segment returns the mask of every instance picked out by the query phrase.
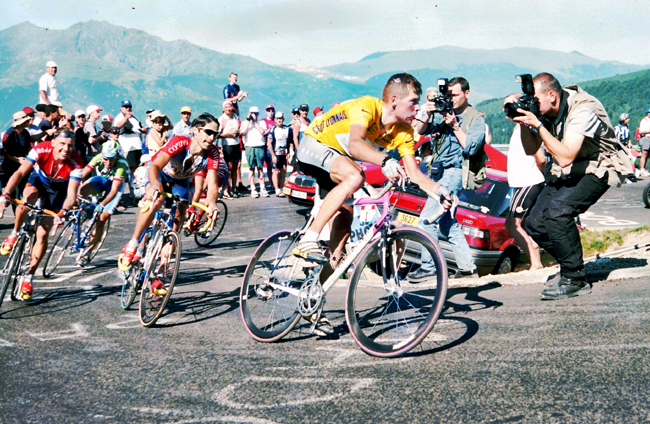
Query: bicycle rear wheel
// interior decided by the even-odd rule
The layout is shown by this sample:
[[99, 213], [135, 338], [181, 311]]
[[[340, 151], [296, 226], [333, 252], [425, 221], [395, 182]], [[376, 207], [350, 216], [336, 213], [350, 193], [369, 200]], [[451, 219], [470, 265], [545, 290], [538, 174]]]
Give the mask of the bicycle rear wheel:
[[12, 300], [15, 300], [15, 288], [17, 281], [21, 263], [25, 248], [26, 237], [22, 234], [17, 241], [2, 272], [2, 285], [0, 289], [0, 307], [9, 288]]
[[[227, 220], [228, 210], [226, 204], [221, 200], [216, 201], [219, 212], [219, 216], [216, 221], [212, 224], [212, 228], [206, 232], [194, 234], [195, 243], [199, 246], [206, 247], [213, 243], [221, 233]], [[197, 228], [202, 228], [208, 218], [207, 214], [203, 212]]]
[[[365, 352], [371, 355], [383, 357], [393, 357], [402, 355], [418, 345], [431, 331], [441, 312], [445, 301], [447, 288], [447, 271], [445, 261], [437, 245], [422, 231], [409, 228], [399, 228], [388, 234], [385, 252], [381, 238], [368, 246], [361, 256], [348, 286], [346, 301], [346, 318], [352, 337]], [[409, 283], [406, 278], [407, 274], [421, 264], [422, 249], [426, 249], [432, 257], [437, 270], [436, 275], [429, 280], [416, 284]]]
[[[66, 223], [62, 230], [59, 234], [47, 255], [42, 272], [43, 277], [49, 278], [56, 268], [62, 261], [65, 256], [68, 249], [75, 236], [76, 220], [73, 220]], [[69, 255], [73, 257], [75, 256]]]
[[[257, 341], [266, 342], [271, 342], [279, 340], [292, 330], [302, 316], [297, 312], [298, 297], [282, 290], [279, 286], [299, 289], [306, 277], [305, 265], [310, 263], [293, 256], [292, 250], [296, 243], [298, 236], [288, 231], [281, 231], [272, 235], [262, 242], [251, 259], [245, 272], [240, 293], [240, 313], [247, 332]], [[273, 288], [271, 284], [278, 285]]]
[[[147, 253], [149, 255], [155, 255], [150, 266], [144, 283], [141, 291], [139, 308], [140, 312], [140, 320], [143, 326], [148, 327], [153, 326], [162, 314], [172, 294], [174, 286], [180, 267], [180, 252], [181, 252], [179, 235], [176, 232], [170, 231], [163, 236], [160, 246]], [[152, 292], [152, 283], [157, 280], [161, 281], [168, 292], [164, 295], [157, 295]]]

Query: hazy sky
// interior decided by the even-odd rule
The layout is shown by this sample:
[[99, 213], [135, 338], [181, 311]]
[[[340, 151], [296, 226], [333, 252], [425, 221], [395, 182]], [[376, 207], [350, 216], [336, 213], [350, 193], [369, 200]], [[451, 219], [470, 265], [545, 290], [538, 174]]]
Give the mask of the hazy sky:
[[68, 1], [0, 0], [0, 30], [25, 21], [52, 29], [64, 29], [79, 21], [101, 20], [125, 27], [139, 29], [167, 40], [182, 39], [220, 52], [247, 55], [272, 65], [289, 64], [317, 67], [356, 61], [373, 52], [429, 48], [446, 45], [474, 48], [498, 49], [517, 46], [544, 48], [569, 52], [574, 50], [599, 59], [650, 65], [650, 50], [646, 47], [650, 40], [650, 1], [559, 0], [555, 1], [455, 0], [437, 2], [430, 0], [323, 0], [168, 1], [160, 0]]

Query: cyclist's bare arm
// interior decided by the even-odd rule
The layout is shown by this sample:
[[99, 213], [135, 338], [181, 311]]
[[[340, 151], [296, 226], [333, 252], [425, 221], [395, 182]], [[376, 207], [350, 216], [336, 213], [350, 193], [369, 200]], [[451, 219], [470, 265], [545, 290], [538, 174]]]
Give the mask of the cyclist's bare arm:
[[[381, 166], [387, 155], [376, 150], [366, 142], [367, 127], [359, 124], [352, 124], [350, 127], [350, 134], [349, 147], [350, 153], [354, 158], [358, 159]], [[388, 178], [392, 182], [396, 181], [401, 177], [403, 178], [407, 176], [401, 168], [398, 173]]]
[[23, 178], [30, 173], [34, 165], [32, 162], [25, 160], [21, 165], [19, 169], [12, 175], [8, 181], [3, 193], [12, 193], [13, 191]]
[[121, 185], [123, 184], [123, 182], [119, 180], [113, 180], [112, 183], [110, 192], [109, 192], [101, 202], [102, 205], [105, 206], [113, 200], [117, 194]]
[[63, 216], [67, 210], [73, 207], [76, 202], [77, 198], [78, 188], [79, 190], [80, 181], [72, 178], [68, 181], [67, 195], [60, 212], [59, 211], [59, 216]]
[[207, 185], [206, 202], [209, 209], [211, 213], [217, 209], [216, 201], [217, 201], [219, 187], [218, 184], [218, 171], [211, 169], [207, 171], [206, 181]]

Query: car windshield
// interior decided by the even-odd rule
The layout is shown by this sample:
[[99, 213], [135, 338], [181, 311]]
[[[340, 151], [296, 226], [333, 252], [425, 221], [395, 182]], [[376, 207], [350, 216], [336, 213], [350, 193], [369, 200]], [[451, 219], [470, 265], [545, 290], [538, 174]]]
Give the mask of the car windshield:
[[498, 216], [505, 217], [509, 211], [510, 197], [510, 191], [507, 182], [488, 178], [481, 187], [476, 190], [464, 190], [459, 194], [460, 206], [466, 209], [473, 210], [493, 216]]

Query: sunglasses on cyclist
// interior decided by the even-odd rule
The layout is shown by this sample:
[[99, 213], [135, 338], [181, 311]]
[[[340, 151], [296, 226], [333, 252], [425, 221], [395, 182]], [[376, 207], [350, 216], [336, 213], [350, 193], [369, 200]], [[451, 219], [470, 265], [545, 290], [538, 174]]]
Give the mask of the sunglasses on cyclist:
[[211, 136], [218, 137], [219, 133], [219, 131], [217, 131], [207, 128], [203, 127], [199, 127], [199, 129], [203, 130], [206, 134], [206, 135]]

